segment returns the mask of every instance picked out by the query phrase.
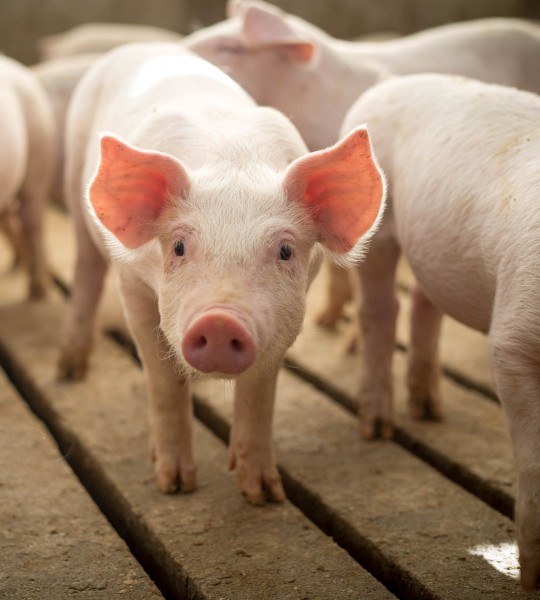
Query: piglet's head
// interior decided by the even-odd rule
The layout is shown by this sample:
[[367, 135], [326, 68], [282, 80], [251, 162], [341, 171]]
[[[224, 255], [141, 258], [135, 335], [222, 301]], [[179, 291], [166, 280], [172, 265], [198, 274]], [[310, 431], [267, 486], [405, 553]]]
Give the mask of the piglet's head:
[[294, 161], [288, 168], [284, 181], [285, 192], [291, 200], [301, 203], [309, 212], [315, 226], [317, 239], [325, 248], [333, 253], [346, 254], [353, 249], [362, 236], [373, 230], [382, 212], [385, 196], [385, 180], [372, 153], [368, 132], [364, 127], [359, 127], [351, 132], [347, 137], [328, 149], [308, 154]]
[[[260, 104], [275, 106], [281, 110], [281, 104], [270, 101], [275, 94], [274, 83], [278, 77], [282, 84], [284, 78], [292, 80], [287, 83], [286, 94], [293, 94], [298, 101], [298, 89], [306, 87], [302, 70], [315, 62], [317, 54], [317, 45], [302, 28], [294, 27], [287, 21], [287, 15], [275, 6], [259, 1], [229, 3], [228, 11], [231, 18], [215, 25], [193, 33], [185, 38], [183, 45], [224, 70], [236, 81]], [[290, 87], [299, 76], [300, 80], [296, 86]]]
[[90, 186], [89, 195], [90, 201], [98, 219], [125, 247], [132, 249], [138, 248], [155, 237], [157, 221], [172, 196], [184, 196], [189, 192], [190, 182], [186, 171], [178, 160], [171, 156], [157, 152], [146, 151], [133, 147], [113, 135], [103, 135], [100, 140], [101, 154], [98, 170]]
[[229, 7], [230, 12], [234, 11], [242, 18], [242, 27], [240, 36], [247, 48], [253, 49], [272, 48], [288, 54], [290, 58], [299, 62], [308, 63], [314, 58], [315, 46], [296, 31], [287, 23], [285, 14], [275, 6], [262, 2], [239, 2], [236, 8]]
[[112, 136], [103, 136], [101, 143], [101, 162], [90, 189], [90, 201], [98, 219], [126, 248], [135, 249], [153, 239], [158, 240], [162, 261], [158, 298], [162, 330], [188, 375], [195, 371], [221, 376], [238, 376], [249, 369], [273, 369], [301, 330], [305, 306], [305, 291], [312, 269], [313, 248], [317, 241], [331, 253], [351, 256], [360, 238], [373, 229], [384, 202], [384, 181], [372, 155], [367, 130], [359, 128], [333, 147], [297, 158], [284, 172], [274, 171], [258, 159], [230, 175], [230, 166], [215, 171], [195, 170], [188, 174], [178, 159], [165, 154], [137, 149]]

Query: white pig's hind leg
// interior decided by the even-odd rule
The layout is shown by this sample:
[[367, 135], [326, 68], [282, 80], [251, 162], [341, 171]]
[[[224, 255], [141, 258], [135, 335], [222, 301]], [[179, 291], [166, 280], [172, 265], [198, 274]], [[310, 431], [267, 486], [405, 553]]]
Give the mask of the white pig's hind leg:
[[50, 279], [45, 252], [43, 229], [45, 207], [47, 199], [47, 186], [44, 186], [42, 181], [31, 180], [25, 183], [20, 193], [20, 205], [19, 212], [22, 231], [22, 236], [27, 256], [30, 281], [29, 296], [34, 299], [45, 297]]
[[[540, 583], [540, 359], [539, 339], [527, 341], [525, 336], [520, 336], [512, 342], [509, 335], [504, 336], [500, 329], [491, 330], [489, 342], [489, 360], [493, 383], [506, 414], [511, 436], [517, 473], [517, 489], [515, 511], [516, 531], [521, 569], [521, 582], [526, 591], [533, 591]], [[529, 335], [532, 328], [532, 323], [528, 323]]]
[[411, 338], [408, 369], [409, 406], [412, 418], [438, 420], [442, 419], [442, 413], [439, 386], [439, 374], [438, 343], [442, 318], [442, 313], [424, 294], [417, 285], [413, 291], [413, 305], [411, 323]]
[[9, 204], [7, 210], [0, 218], [0, 230], [4, 233], [10, 244], [13, 252], [13, 269], [26, 264], [28, 259], [26, 252], [26, 246], [22, 231], [22, 227], [18, 204], [14, 198]]
[[380, 435], [386, 439], [393, 436], [392, 408], [392, 382], [391, 365], [395, 342], [395, 330], [399, 305], [395, 289], [395, 273], [400, 250], [394, 239], [378, 239], [376, 235], [365, 260], [358, 267], [360, 278], [362, 298], [360, 313], [360, 320], [362, 351], [362, 367], [359, 400], [360, 432], [364, 439], [372, 439]]
[[127, 320], [142, 361], [149, 394], [150, 412], [151, 455], [154, 462], [158, 488], [165, 493], [175, 493], [180, 487], [183, 492], [192, 492], [196, 486], [196, 467], [193, 448], [193, 411], [189, 381], [179, 377], [176, 372], [176, 360], [160, 328], [160, 317], [156, 298], [153, 292], [140, 283], [133, 284], [123, 281], [120, 285], [121, 292]]
[[30, 298], [40, 298], [45, 296], [49, 283], [50, 277], [46, 257], [44, 239], [44, 223], [45, 209], [52, 182], [56, 162], [55, 143], [54, 118], [45, 97], [36, 98], [31, 107], [27, 105], [25, 109], [25, 114], [29, 138], [28, 143], [28, 156], [26, 172], [19, 193], [20, 202], [19, 213], [22, 232], [27, 257], [30, 280], [29, 294]]
[[240, 489], [251, 504], [264, 504], [265, 499], [281, 502], [285, 500], [285, 495], [277, 469], [272, 440], [272, 423], [277, 374], [277, 370], [271, 374], [248, 371], [237, 378], [234, 408], [234, 419], [230, 442], [230, 469], [237, 468]]
[[92, 348], [96, 325], [96, 314], [103, 287], [103, 282], [108, 266], [107, 262], [93, 242], [84, 224], [82, 215], [74, 216], [77, 239], [77, 257], [74, 283], [66, 320], [58, 369], [58, 379], [63, 380], [78, 380], [84, 378], [88, 365], [88, 359]]
[[325, 307], [317, 317], [317, 324], [326, 327], [334, 327], [341, 317], [345, 303], [353, 298], [349, 276], [349, 269], [330, 264], [329, 268], [330, 278], [328, 289], [327, 291], [328, 295]]

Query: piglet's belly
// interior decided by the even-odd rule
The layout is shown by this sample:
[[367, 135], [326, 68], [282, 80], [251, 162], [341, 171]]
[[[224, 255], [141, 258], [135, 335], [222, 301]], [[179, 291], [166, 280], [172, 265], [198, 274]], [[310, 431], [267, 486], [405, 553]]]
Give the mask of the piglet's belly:
[[442, 311], [456, 320], [474, 329], [487, 333], [489, 329], [492, 313], [495, 289], [495, 282], [479, 269], [479, 265], [465, 259], [447, 260], [443, 262], [435, 260], [430, 261], [426, 253], [418, 252], [407, 256], [420, 287], [429, 299]]

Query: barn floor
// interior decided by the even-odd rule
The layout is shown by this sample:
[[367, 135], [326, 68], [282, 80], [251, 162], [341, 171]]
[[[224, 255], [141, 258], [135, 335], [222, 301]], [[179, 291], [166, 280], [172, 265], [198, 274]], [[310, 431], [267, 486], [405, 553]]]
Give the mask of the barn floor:
[[396, 433], [393, 441], [361, 442], [352, 410], [358, 358], [345, 353], [352, 325], [345, 318], [334, 332], [311, 325], [324, 300], [326, 271], [322, 272], [311, 289], [305, 332], [291, 351], [279, 379], [275, 420], [275, 442], [288, 500], [284, 505], [249, 506], [238, 491], [235, 473], [228, 472], [226, 443], [232, 413], [231, 388], [213, 382], [196, 386], [196, 441], [200, 483], [196, 493], [167, 496], [158, 493], [149, 456], [146, 397], [141, 369], [131, 353], [112, 281], [103, 304], [103, 333], [98, 340], [90, 374], [84, 383], [61, 384], [54, 381], [57, 349], [74, 260], [74, 240], [66, 214], [50, 208], [47, 219], [48, 247], [57, 285], [45, 303], [26, 302], [26, 277], [11, 270], [4, 241], [0, 250], [0, 362], [8, 376], [0, 372], [0, 597], [43, 600], [79, 597], [107, 599], [122, 595], [128, 598], [256, 599], [485, 599], [530, 598], [519, 587], [512, 512], [516, 484], [504, 416], [489, 384], [484, 337], [446, 319], [441, 347], [445, 420], [439, 423], [411, 421], [406, 410], [405, 371], [411, 276], [404, 264], [399, 271], [401, 311], [395, 360]]

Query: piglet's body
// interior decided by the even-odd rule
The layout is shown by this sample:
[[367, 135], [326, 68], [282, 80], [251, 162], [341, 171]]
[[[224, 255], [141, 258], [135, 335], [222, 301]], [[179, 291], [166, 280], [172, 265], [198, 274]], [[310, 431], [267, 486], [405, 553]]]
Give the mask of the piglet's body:
[[236, 379], [235, 418], [232, 431], [231, 466], [237, 466], [241, 489], [253, 503], [284, 497], [271, 446], [271, 424], [276, 376], [283, 355], [301, 330], [307, 286], [318, 266], [321, 248], [344, 257], [356, 252], [358, 240], [376, 223], [383, 202], [384, 182], [371, 156], [366, 129], [359, 129], [330, 150], [305, 156], [306, 148], [292, 124], [276, 110], [261, 108], [234, 82], [210, 64], [173, 44], [138, 44], [115, 50], [95, 65], [76, 90], [68, 118], [66, 192], [76, 220], [79, 250], [73, 303], [66, 330], [60, 368], [61, 378], [78, 378], [84, 374], [94, 326], [94, 313], [109, 255], [118, 267], [125, 312], [144, 364], [150, 396], [152, 450], [161, 491], [193, 490], [195, 483], [189, 379], [202, 374]]
[[146, 25], [105, 23], [86, 23], [61, 33], [45, 37], [38, 41], [41, 59], [45, 61], [72, 56], [91, 53], [105, 53], [123, 44], [138, 42], [173, 42], [182, 39], [181, 34], [165, 29]]
[[52, 189], [52, 196], [58, 203], [63, 203], [64, 142], [65, 124], [68, 106], [75, 88], [82, 77], [102, 54], [79, 54], [53, 59], [34, 66], [32, 70], [39, 80], [49, 96], [55, 119], [57, 154], [56, 167]]
[[[33, 74], [24, 66], [9, 58], [0, 56], [0, 214], [12, 219], [15, 213], [20, 217], [21, 237], [13, 239], [26, 256], [30, 273], [30, 296], [35, 298], [44, 296], [49, 278], [44, 254], [42, 227], [44, 208], [52, 181], [55, 157], [54, 119], [46, 94]], [[20, 200], [20, 207], [14, 212], [16, 197]]]
[[409, 371], [410, 406], [413, 418], [440, 416], [438, 380], [437, 342], [442, 312], [488, 335], [490, 369], [496, 390], [506, 413], [513, 442], [518, 476], [516, 518], [523, 586], [532, 590], [540, 579], [540, 415], [538, 405], [540, 394], [540, 315], [538, 265], [540, 254], [540, 98], [533, 94], [456, 77], [437, 75], [420, 75], [392, 79], [371, 89], [353, 106], [344, 124], [344, 133], [365, 120], [373, 137], [374, 148], [385, 171], [392, 174], [387, 212], [364, 263], [359, 267], [363, 294], [362, 321], [365, 345], [361, 416], [361, 427], [365, 437], [373, 436], [377, 420], [386, 432], [391, 432], [391, 357], [393, 352], [397, 306], [394, 282], [395, 267], [401, 248], [411, 265], [419, 283], [413, 316]]

